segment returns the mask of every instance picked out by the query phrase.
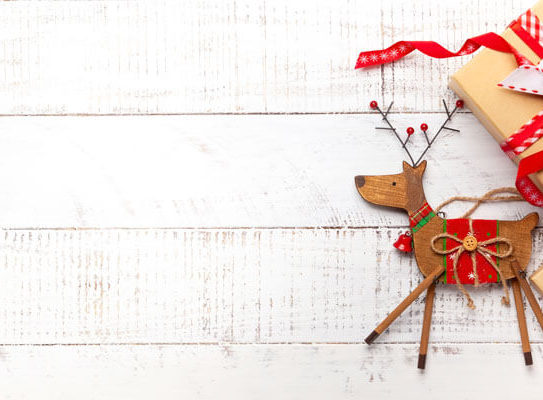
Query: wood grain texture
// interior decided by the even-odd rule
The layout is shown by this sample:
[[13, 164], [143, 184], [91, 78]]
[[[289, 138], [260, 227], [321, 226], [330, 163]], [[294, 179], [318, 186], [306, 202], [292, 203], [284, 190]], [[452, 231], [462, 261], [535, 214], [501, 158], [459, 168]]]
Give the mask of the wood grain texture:
[[[372, 115], [222, 116], [82, 117], [12, 117], [0, 119], [0, 221], [4, 228], [84, 227], [356, 227], [407, 226], [408, 220], [403, 212], [371, 205], [361, 199], [354, 185], [354, 176], [401, 172], [404, 155], [392, 134], [374, 129], [380, 124], [379, 116]], [[516, 174], [515, 167], [471, 114], [456, 115], [452, 125], [462, 132], [444, 132], [428, 153], [429, 167], [425, 174], [425, 192], [430, 205], [436, 206], [449, 197], [459, 195], [480, 195], [498, 186], [512, 185]], [[478, 218], [519, 219], [536, 209], [524, 203], [483, 205], [474, 215]], [[434, 130], [442, 115], [392, 115], [399, 131], [424, 121]], [[448, 219], [463, 214], [471, 204], [459, 203], [445, 208]], [[412, 137], [415, 154], [425, 148], [424, 138], [418, 133]]]
[[419, 356], [417, 366], [420, 369], [425, 369], [426, 360], [428, 349], [432, 316], [433, 310], [433, 305], [435, 296], [435, 292], [436, 284], [434, 283], [428, 288], [424, 302], [425, 309], [424, 307], [423, 323], [421, 331], [421, 338], [419, 350]]
[[[368, 101], [396, 102], [393, 118], [400, 130], [426, 122], [432, 130], [442, 118], [441, 98], [454, 99], [445, 87], [449, 77], [467, 58], [438, 61], [414, 55], [397, 64], [365, 71], [352, 70], [360, 49], [381, 48], [399, 39], [433, 39], [457, 49], [466, 37], [492, 30], [500, 31], [534, 0], [352, 1], [193, 0], [46, 2], [0, 2], [0, 77], [0, 180], [0, 355], [1, 399], [273, 398], [278, 399], [423, 398], [466, 399], [483, 392], [497, 399], [511, 399], [521, 386], [524, 400], [539, 398], [543, 335], [530, 309], [526, 315], [535, 364], [529, 372], [523, 364], [514, 307], [502, 307], [500, 287], [496, 285], [470, 291], [479, 309], [471, 311], [454, 287], [437, 285], [427, 368], [423, 375], [415, 368], [424, 304], [419, 299], [381, 336], [379, 345], [368, 348], [361, 340], [422, 278], [412, 257], [399, 254], [390, 244], [408, 226], [404, 214], [367, 205], [358, 197], [353, 180], [354, 175], [398, 173], [403, 155], [393, 139], [377, 133], [378, 117], [368, 113]], [[461, 130], [460, 134], [446, 133], [430, 152], [426, 194], [431, 205], [457, 194], [479, 195], [497, 186], [512, 185], [516, 170], [470, 113], [455, 116], [452, 126]], [[518, 219], [534, 209], [523, 203], [486, 207], [476, 216]], [[542, 259], [543, 230], [536, 229], [531, 272]], [[447, 208], [449, 217], [463, 213], [465, 205]], [[516, 386], [499, 385], [513, 376]]]
[[[211, 229], [112, 230], [5, 230], [0, 237], [1, 260], [0, 279], [3, 284], [0, 293], [0, 344], [138, 343], [339, 343], [358, 343], [406, 296], [423, 280], [412, 256], [400, 253], [390, 245], [402, 229]], [[469, 289], [477, 305], [477, 310], [467, 309], [465, 300], [454, 286], [439, 284], [436, 289], [432, 343], [451, 342], [518, 342], [515, 308], [501, 305], [501, 286], [493, 285]], [[380, 343], [417, 343], [420, 336], [424, 305], [421, 297], [379, 338]], [[528, 326], [533, 342], [542, 342], [543, 333], [530, 310], [527, 314]], [[534, 260], [541, 260], [543, 231], [537, 230]]]
[[[534, 292], [531, 287], [526, 278], [526, 274], [522, 273], [519, 265], [515, 260], [511, 264], [511, 268], [513, 271], [517, 280], [518, 280], [523, 293], [535, 316], [538, 322], [543, 330], [543, 312], [540, 305], [535, 296]], [[534, 272], [532, 276], [536, 273]]]
[[522, 350], [525, 358], [525, 365], [532, 365], [533, 362], [527, 326], [526, 321], [524, 305], [520, 285], [517, 279], [513, 278], [511, 281], [511, 287], [514, 295], [516, 312], [517, 310], [518, 324], [520, 333]]
[[360, 50], [386, 47], [399, 39], [436, 40], [451, 48], [458, 48], [467, 37], [490, 31], [502, 32], [510, 21], [532, 5], [534, 0], [501, 0], [497, 1], [445, 0], [439, 2], [419, 0], [361, 2], [351, 0], [306, 2], [251, 0], [193, 0], [180, 2], [173, 0], [122, 2], [113, 1], [63, 2], [49, 0], [34, 3], [30, 8], [26, 2], [1, 2], [0, 21], [4, 33], [0, 41], [0, 114], [90, 114], [208, 113], [361, 112], [370, 99], [387, 100], [394, 99], [401, 109], [415, 111], [441, 111], [440, 97], [453, 98], [446, 88], [449, 76], [467, 61], [467, 57], [450, 60], [433, 60], [417, 55], [390, 66], [355, 72], [353, 68]]
[[[543, 345], [533, 345], [535, 362], [528, 372], [517, 344], [455, 344], [431, 345], [427, 369], [423, 373], [415, 368], [417, 345], [385, 345], [373, 347], [362, 345], [225, 345], [154, 346], [2, 346], [0, 372], [4, 378], [1, 391], [5, 399], [41, 399], [46, 392], [51, 400], [71, 398], [117, 400], [158, 398], [169, 400], [184, 398], [207, 400], [221, 398], [263, 399], [276, 398], [291, 400], [309, 397], [313, 399], [345, 399], [378, 398], [383, 400], [433, 398], [448, 400], [468, 400], [488, 382], [492, 386], [484, 386], [486, 392], [492, 392], [492, 399], [505, 400], [513, 398], [521, 391], [523, 399], [535, 400], [540, 398], [540, 382], [542, 370]], [[512, 377], [516, 377], [513, 385], [501, 385]], [[453, 385], [450, 377], [461, 384]]]
[[539, 265], [541, 266], [530, 276], [530, 281], [534, 288], [541, 294], [543, 294], [543, 289], [542, 291], [543, 285], [543, 265]]

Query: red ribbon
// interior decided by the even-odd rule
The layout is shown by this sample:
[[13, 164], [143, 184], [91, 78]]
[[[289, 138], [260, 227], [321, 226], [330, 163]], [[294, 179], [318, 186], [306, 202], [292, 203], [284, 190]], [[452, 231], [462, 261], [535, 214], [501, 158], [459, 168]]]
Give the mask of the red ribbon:
[[518, 21], [517, 21], [510, 25], [510, 27], [517, 35], [520, 39], [524, 42], [541, 58], [543, 58], [543, 49], [540, 45], [533, 37], [529, 35], [527, 31], [523, 29]]
[[528, 122], [522, 126], [512, 135], [505, 140], [501, 145], [504, 152], [511, 152], [517, 155], [521, 154], [523, 152], [543, 136], [543, 112], [539, 112]]
[[524, 158], [520, 161], [516, 179], [515, 185], [526, 201], [535, 206], [543, 207], [543, 194], [541, 191], [528, 176], [539, 171], [543, 168], [543, 151], [539, 152]]
[[519, 53], [504, 39], [495, 33], [490, 32], [482, 35], [467, 39], [461, 48], [456, 52], [452, 52], [442, 46], [436, 42], [432, 41], [400, 41], [387, 48], [388, 49], [361, 52], [356, 63], [355, 69], [379, 65], [395, 61], [400, 59], [411, 53], [412, 51], [417, 50], [428, 56], [435, 58], [446, 58], [472, 54], [482, 46], [498, 51], [513, 54], [514, 54], [519, 64], [525, 63], [525, 58]]
[[541, 37], [541, 25], [537, 16], [530, 10], [528, 10], [509, 25], [509, 28], [513, 30], [519, 38], [541, 58], [543, 58], [543, 48], [540, 43]]

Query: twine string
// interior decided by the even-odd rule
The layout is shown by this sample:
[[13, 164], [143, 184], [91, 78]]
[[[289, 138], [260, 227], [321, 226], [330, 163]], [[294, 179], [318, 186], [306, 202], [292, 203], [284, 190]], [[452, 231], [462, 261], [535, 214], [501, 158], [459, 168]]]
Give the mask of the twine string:
[[[478, 207], [483, 203], [494, 202], [524, 201], [524, 199], [520, 194], [516, 188], [510, 187], [503, 187], [494, 189], [486, 193], [481, 197], [461, 196], [455, 196], [450, 198], [438, 206], [435, 211], [437, 212], [447, 205], [455, 201], [475, 202], [475, 204], [464, 214], [459, 218], [466, 218], [473, 214]], [[497, 196], [498, 194], [502, 194], [507, 192], [511, 196]]]

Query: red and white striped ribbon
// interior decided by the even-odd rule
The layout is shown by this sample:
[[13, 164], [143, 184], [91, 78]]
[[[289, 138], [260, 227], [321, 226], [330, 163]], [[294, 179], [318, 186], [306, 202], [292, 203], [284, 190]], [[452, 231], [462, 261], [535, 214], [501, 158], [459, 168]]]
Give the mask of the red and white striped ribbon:
[[543, 136], [543, 111], [541, 111], [525, 124], [520, 127], [516, 132], [506, 139], [507, 140], [500, 145], [505, 152], [512, 151], [516, 156], [523, 152]]
[[540, 44], [543, 45], [543, 28], [539, 21], [538, 17], [533, 13], [531, 9], [529, 9], [523, 14], [518, 18], [519, 23], [526, 32]]

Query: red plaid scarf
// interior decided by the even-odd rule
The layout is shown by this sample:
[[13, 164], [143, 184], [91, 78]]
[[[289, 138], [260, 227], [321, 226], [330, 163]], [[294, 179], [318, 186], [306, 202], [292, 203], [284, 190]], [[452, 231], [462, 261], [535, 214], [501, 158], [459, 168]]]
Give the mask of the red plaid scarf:
[[413, 232], [414, 233], [424, 226], [427, 223], [436, 215], [426, 201], [417, 211], [409, 215], [410, 226]]

